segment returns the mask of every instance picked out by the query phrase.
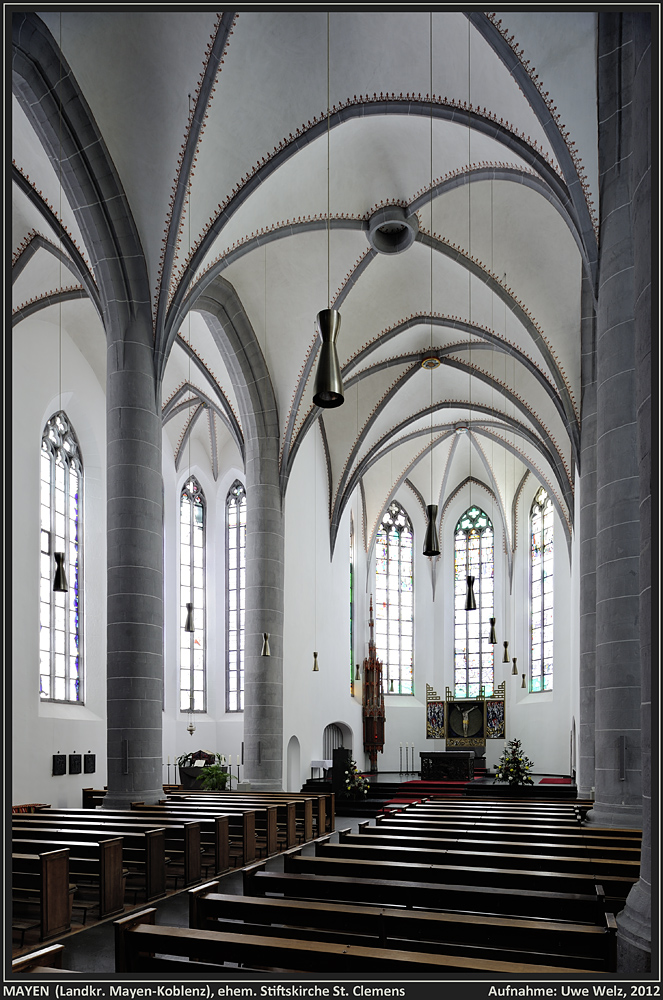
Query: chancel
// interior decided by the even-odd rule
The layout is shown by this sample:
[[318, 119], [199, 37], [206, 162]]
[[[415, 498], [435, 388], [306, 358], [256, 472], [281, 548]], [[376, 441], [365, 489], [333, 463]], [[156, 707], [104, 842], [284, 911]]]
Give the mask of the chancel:
[[[13, 942], [21, 968], [101, 969], [98, 948], [81, 958], [90, 925], [117, 920], [116, 974], [149, 972], [148, 952], [213, 971], [224, 960], [203, 934], [236, 934], [232, 961], [249, 969], [399, 973], [651, 975], [652, 824], [651, 819], [651, 40], [655, 9], [464, 11], [118, 9], [95, 6], [12, 10], [12, 269], [11, 407]], [[305, 927], [317, 899], [316, 950], [260, 932], [266, 923]], [[192, 924], [167, 928], [159, 901], [190, 896]], [[548, 921], [569, 921], [552, 946]], [[339, 933], [358, 936], [345, 952]]]

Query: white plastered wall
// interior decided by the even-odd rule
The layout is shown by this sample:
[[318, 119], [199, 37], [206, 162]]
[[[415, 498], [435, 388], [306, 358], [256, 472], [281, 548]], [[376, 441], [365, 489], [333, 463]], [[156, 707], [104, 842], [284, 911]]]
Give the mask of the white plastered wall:
[[[13, 329], [12, 418], [12, 465], [14, 474], [12, 513], [12, 632], [13, 664], [12, 684], [13, 804], [40, 801], [59, 807], [80, 807], [83, 786], [102, 787], [106, 781], [106, 423], [104, 390], [85, 358], [63, 328], [62, 335], [62, 392], [58, 383], [58, 324], [32, 316]], [[61, 407], [73, 425], [80, 445], [84, 471], [84, 515], [83, 570], [85, 580], [83, 614], [85, 694], [82, 706], [39, 702], [39, 603], [40, 445], [45, 422]], [[52, 776], [52, 754], [96, 754], [96, 773]], [[103, 336], [96, 329], [89, 338]]]

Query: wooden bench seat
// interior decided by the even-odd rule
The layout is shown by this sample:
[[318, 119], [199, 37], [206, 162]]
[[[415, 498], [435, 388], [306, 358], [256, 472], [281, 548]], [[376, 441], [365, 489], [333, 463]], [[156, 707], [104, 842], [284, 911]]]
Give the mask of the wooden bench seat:
[[35, 836], [32, 831], [18, 833], [15, 829], [12, 836], [12, 849], [16, 852], [34, 852], [46, 850], [67, 850], [69, 855], [69, 877], [75, 884], [75, 897], [71, 905], [76, 903], [76, 897], [83, 897], [88, 888], [93, 893], [100, 917], [109, 916], [121, 911], [123, 906], [124, 888], [122, 860], [122, 841], [118, 838], [105, 838], [92, 835], [83, 840], [76, 834], [65, 831], [37, 831]]
[[20, 956], [12, 960], [12, 974], [31, 973], [62, 973], [62, 961], [64, 950], [64, 946], [60, 944], [53, 944], [26, 955]]
[[122, 835], [133, 830], [144, 831], [162, 827], [165, 831], [165, 848], [171, 863], [167, 868], [167, 875], [176, 864], [181, 870], [184, 885], [189, 886], [201, 881], [201, 844], [200, 825], [194, 821], [168, 819], [164, 818], [151, 823], [131, 810], [103, 810], [93, 817], [89, 810], [77, 809], [50, 809], [34, 818], [35, 824], [46, 824], [55, 820], [62, 826], [103, 831], [111, 829], [116, 833]]
[[263, 861], [244, 869], [243, 891], [246, 896], [283, 895], [293, 898], [360, 903], [425, 909], [565, 920], [572, 913], [576, 922], [603, 924], [606, 910], [602, 886], [594, 886], [594, 893], [577, 893], [534, 889], [524, 892], [520, 889], [504, 888], [487, 885], [449, 884], [443, 886], [434, 882], [417, 882], [413, 873], [411, 879], [401, 880], [363, 876], [266, 872]]
[[[71, 901], [75, 886], [70, 883], [69, 850], [65, 848], [51, 850], [47, 848], [30, 852], [15, 851], [12, 855], [12, 901], [13, 905], [12, 928], [21, 932], [21, 945], [27, 930], [38, 927], [41, 941], [65, 932], [71, 928]], [[28, 918], [26, 910], [36, 909], [39, 916]]]
[[192, 960], [197, 974], [227, 970], [237, 964], [256, 970], [275, 970], [290, 972], [324, 972], [398, 974], [406, 972], [490, 972], [509, 976], [547, 972], [579, 971], [563, 968], [452, 955], [390, 949], [345, 943], [330, 942], [175, 927], [157, 926], [153, 923], [155, 910], [150, 909], [115, 922], [116, 938], [116, 972], [127, 973], [166, 971], [186, 974]]
[[256, 810], [229, 811], [225, 812], [215, 808], [198, 808], [194, 805], [167, 804], [155, 805], [133, 802], [130, 807], [139, 814], [157, 822], [161, 820], [194, 821], [200, 824], [202, 846], [214, 851], [217, 868], [216, 873], [227, 870], [234, 858], [241, 865], [256, 861]]
[[523, 868], [556, 872], [560, 871], [590, 875], [597, 881], [602, 882], [601, 876], [621, 876], [636, 882], [639, 875], [639, 861], [604, 859], [591, 855], [582, 848], [575, 851], [567, 850], [563, 853], [546, 853], [539, 844], [516, 844], [522, 850], [512, 850], [508, 839], [498, 843], [494, 841], [482, 843], [485, 850], [459, 840], [443, 844], [439, 842], [433, 846], [411, 840], [394, 843], [393, 839], [354, 834], [347, 832], [338, 845], [317, 841], [315, 851], [318, 856], [354, 857], [379, 860], [383, 857], [388, 860], [415, 861], [419, 863], [464, 865], [477, 864], [499, 867], [506, 865], [512, 868]]
[[[442, 886], [462, 884], [479, 886], [483, 885], [526, 891], [534, 889], [569, 893], [592, 894], [596, 880], [593, 875], [561, 871], [543, 871], [535, 869], [507, 868], [508, 862], [501, 867], [495, 862], [493, 866], [442, 864], [393, 860], [385, 860], [386, 854], [375, 860], [365, 860], [361, 858], [339, 857], [328, 854], [312, 857], [291, 852], [284, 853], [284, 871], [296, 873], [345, 874], [353, 876], [437, 883]], [[630, 888], [633, 882], [626, 878], [625, 883]], [[611, 888], [615, 880], [611, 878]]]
[[441, 945], [457, 954], [478, 955], [512, 961], [541, 962], [552, 965], [579, 966], [606, 971], [614, 970], [616, 962], [616, 923], [612, 914], [607, 914], [605, 926], [456, 913], [434, 913], [303, 900], [225, 895], [218, 892], [218, 883], [214, 882], [189, 891], [190, 926], [201, 929], [259, 933], [263, 924], [269, 922], [273, 933], [290, 934], [295, 926], [299, 936], [306, 935], [310, 941], [312, 932], [328, 934], [349, 933], [366, 938], [368, 944], [385, 948], [413, 948], [431, 950]]

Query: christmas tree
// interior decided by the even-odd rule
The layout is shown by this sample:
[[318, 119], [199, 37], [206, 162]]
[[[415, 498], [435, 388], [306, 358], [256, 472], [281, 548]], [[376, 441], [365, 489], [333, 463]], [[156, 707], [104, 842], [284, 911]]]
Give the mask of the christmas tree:
[[530, 773], [534, 763], [523, 754], [521, 741], [513, 738], [505, 747], [497, 766], [496, 781], [507, 782], [511, 785], [532, 785], [533, 781]]

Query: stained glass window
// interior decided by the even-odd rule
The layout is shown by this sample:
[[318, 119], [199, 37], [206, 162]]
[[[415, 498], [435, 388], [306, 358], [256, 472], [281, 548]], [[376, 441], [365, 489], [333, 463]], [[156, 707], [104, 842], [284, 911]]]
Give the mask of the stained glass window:
[[244, 711], [244, 640], [245, 618], [245, 560], [246, 538], [246, 494], [244, 486], [236, 479], [226, 497], [226, 582], [227, 604], [227, 649], [226, 672], [226, 711], [231, 712]]
[[531, 645], [530, 650], [530, 692], [553, 690], [553, 531], [554, 511], [552, 501], [544, 489], [540, 487], [533, 501], [530, 516], [531, 527], [530, 540]]
[[[61, 411], [49, 418], [42, 436], [40, 466], [40, 698], [44, 700], [80, 703], [84, 700], [83, 683], [82, 598], [83, 476], [82, 460], [76, 435], [65, 413]], [[55, 553], [64, 553], [64, 566], [68, 587], [66, 592], [54, 592]]]
[[[182, 490], [180, 500], [180, 710], [184, 712], [202, 712], [206, 711], [205, 624], [205, 498], [199, 483], [194, 477], [189, 477]], [[185, 629], [188, 603], [193, 605], [193, 633]]]
[[399, 503], [394, 501], [390, 504], [379, 529], [376, 542], [375, 640], [377, 657], [382, 661], [385, 694], [413, 695], [413, 531], [411, 522], [405, 510]]
[[[455, 529], [455, 563], [454, 586], [455, 629], [454, 642], [454, 697], [478, 697], [483, 686], [487, 695], [493, 692], [494, 676], [494, 647], [489, 643], [490, 623], [494, 606], [494, 537], [493, 526], [488, 516], [477, 505], [472, 505], [460, 518]], [[475, 610], [465, 611], [468, 575], [474, 577]]]

